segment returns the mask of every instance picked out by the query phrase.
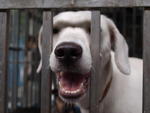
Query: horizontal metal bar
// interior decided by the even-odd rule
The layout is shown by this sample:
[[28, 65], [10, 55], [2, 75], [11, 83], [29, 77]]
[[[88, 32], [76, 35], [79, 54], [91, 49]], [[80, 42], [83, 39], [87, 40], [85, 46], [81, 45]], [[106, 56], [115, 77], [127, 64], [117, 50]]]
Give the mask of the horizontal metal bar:
[[51, 9], [52, 8], [71, 8], [69, 9], [76, 8], [92, 8], [109, 7], [150, 7], [150, 0], [74, 0], [74, 2], [73, 2], [70, 0], [0, 0], [0, 9], [6, 9], [17, 8], [21, 9], [28, 8], [42, 8], [47, 9], [47, 8]]
[[14, 51], [25, 51], [25, 49], [20, 47], [9, 47], [9, 50]]

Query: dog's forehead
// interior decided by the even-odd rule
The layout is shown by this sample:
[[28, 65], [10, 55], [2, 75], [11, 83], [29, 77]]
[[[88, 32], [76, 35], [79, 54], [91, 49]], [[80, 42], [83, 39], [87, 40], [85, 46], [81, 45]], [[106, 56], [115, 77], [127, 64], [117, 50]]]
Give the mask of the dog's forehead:
[[[63, 28], [67, 26], [68, 26], [72, 27], [70, 26], [77, 27], [75, 26], [80, 27], [89, 28], [91, 23], [91, 11], [68, 11], [69, 12], [64, 12], [60, 13], [54, 17], [53, 23], [53, 27], [55, 28], [59, 28], [59, 29]], [[102, 15], [100, 16], [101, 20], [100, 18], [101, 22], [101, 29], [105, 30], [105, 31], [109, 29], [107, 29], [108, 27], [108, 21], [111, 20], [106, 17], [107, 16]]]
[[53, 25], [54, 27], [61, 26], [63, 25], [61, 24], [66, 25], [66, 24], [69, 25], [76, 25], [81, 24], [86, 22], [87, 24], [87, 22], [90, 23], [91, 19], [91, 12], [89, 11], [78, 11], [76, 12], [70, 11], [68, 12], [63, 12], [55, 16], [53, 21]]

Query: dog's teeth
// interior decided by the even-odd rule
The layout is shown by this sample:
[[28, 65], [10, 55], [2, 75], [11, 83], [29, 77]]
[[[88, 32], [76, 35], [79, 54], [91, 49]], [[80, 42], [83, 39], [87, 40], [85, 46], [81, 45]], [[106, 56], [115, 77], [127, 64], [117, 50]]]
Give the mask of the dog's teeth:
[[63, 87], [62, 90], [63, 91], [65, 92], [65, 89]]
[[63, 88], [62, 87], [62, 91], [67, 94], [75, 94], [80, 92], [82, 90], [80, 88], [74, 91], [70, 91]]
[[79, 89], [75, 92], [80, 92], [80, 89]]
[[77, 91], [74, 91], [74, 93], [77, 93]]
[[83, 88], [84, 87], [84, 83], [81, 83], [80, 88]]
[[81, 91], [79, 90], [81, 89], [78, 89], [74, 91], [69, 92], [72, 94], [75, 94]]
[[73, 94], [77, 93], [75, 92], [77, 91], [72, 91]]
[[65, 92], [69, 94], [71, 92], [67, 91]]
[[59, 81], [59, 85], [61, 88], [61, 83]]
[[84, 86], [83, 82], [81, 85], [82, 86]]

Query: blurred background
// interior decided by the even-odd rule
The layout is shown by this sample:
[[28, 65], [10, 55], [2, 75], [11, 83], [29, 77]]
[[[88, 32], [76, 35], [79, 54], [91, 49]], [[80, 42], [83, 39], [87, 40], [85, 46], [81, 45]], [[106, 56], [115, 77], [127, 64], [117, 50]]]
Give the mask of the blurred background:
[[[40, 27], [42, 24], [42, 10], [37, 10], [32, 9], [30, 10], [11, 10], [9, 20], [9, 36], [8, 69], [8, 82], [7, 87], [8, 85], [7, 113], [40, 113], [40, 100], [41, 90], [40, 92], [41, 84], [41, 78], [40, 74], [35, 73], [38, 66], [40, 58], [39, 53], [37, 46], [38, 34]], [[106, 15], [112, 19], [115, 23], [120, 31], [126, 39], [129, 46], [129, 56], [135, 57], [142, 58], [143, 23], [143, 8], [102, 8], [101, 13]], [[66, 105], [63, 101], [59, 99], [57, 93], [57, 89], [55, 80], [55, 76], [53, 76], [53, 80], [52, 89], [53, 89], [52, 96], [52, 104], [53, 112], [58, 113], [63, 113], [66, 109]], [[72, 108], [72, 109], [76, 108], [76, 113], [80, 113], [80, 109], [76, 107], [69, 106], [69, 109]], [[68, 110], [68, 113], [75, 113], [75, 111], [71, 112]], [[62, 112], [59, 108], [63, 109]], [[56, 11], [56, 15], [57, 13], [60, 11]]]

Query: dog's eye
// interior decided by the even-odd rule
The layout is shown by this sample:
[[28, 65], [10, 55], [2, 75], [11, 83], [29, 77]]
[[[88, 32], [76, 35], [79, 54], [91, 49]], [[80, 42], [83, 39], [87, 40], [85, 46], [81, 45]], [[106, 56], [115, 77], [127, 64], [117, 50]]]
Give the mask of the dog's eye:
[[59, 31], [59, 29], [57, 28], [53, 28], [53, 34], [57, 34]]

